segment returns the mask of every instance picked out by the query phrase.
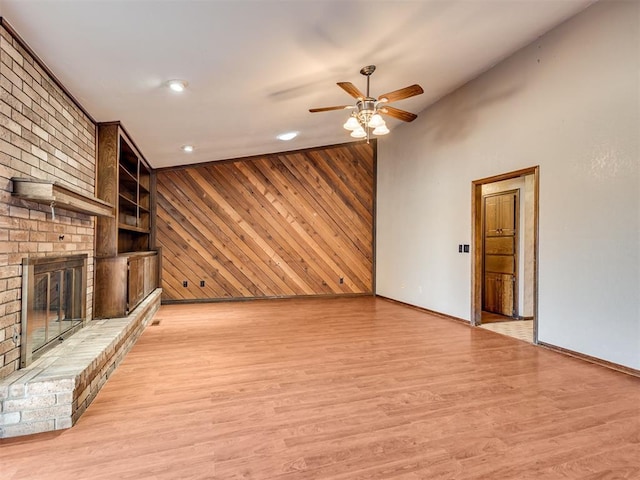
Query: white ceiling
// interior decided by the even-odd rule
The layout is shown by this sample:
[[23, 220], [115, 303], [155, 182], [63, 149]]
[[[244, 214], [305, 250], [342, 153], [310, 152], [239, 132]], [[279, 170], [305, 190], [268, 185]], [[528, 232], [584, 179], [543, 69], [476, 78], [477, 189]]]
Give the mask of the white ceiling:
[[[413, 1], [289, 0], [0, 0], [0, 12], [96, 121], [121, 120], [153, 168], [264, 154], [351, 141], [342, 124], [348, 115], [343, 111], [308, 113], [309, 108], [353, 103], [353, 99], [335, 85], [339, 81], [351, 81], [364, 92], [367, 80], [358, 73], [363, 65], [376, 64], [377, 70], [371, 78], [372, 97], [418, 82], [426, 93], [392, 104], [417, 114], [438, 99], [592, 3], [593, 0], [435, 0]], [[165, 82], [176, 77], [190, 82], [186, 92], [178, 95], [165, 88]], [[287, 143], [275, 139], [277, 134], [293, 130], [301, 132], [297, 138]], [[192, 143], [197, 150], [187, 155], [179, 147]], [[391, 131], [403, 123], [391, 118], [387, 123]]]

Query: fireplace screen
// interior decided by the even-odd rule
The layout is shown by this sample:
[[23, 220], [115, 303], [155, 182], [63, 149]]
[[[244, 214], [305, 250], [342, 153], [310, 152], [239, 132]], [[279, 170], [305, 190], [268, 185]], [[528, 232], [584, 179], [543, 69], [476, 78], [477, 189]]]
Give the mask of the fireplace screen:
[[25, 367], [35, 358], [51, 347], [62, 341], [84, 325], [86, 308], [86, 274], [87, 254], [64, 257], [49, 257], [30, 259], [23, 259], [22, 335], [21, 340], [21, 366]]

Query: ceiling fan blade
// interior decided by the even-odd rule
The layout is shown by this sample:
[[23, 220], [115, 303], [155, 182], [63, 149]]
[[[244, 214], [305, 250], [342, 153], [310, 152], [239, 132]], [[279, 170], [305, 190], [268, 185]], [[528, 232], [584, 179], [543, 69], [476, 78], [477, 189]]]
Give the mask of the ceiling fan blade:
[[424, 93], [424, 91], [420, 85], [416, 84], [397, 90], [381, 95], [378, 98], [379, 101], [384, 101], [383, 99], [390, 103], [414, 96]]
[[417, 115], [404, 110], [399, 109], [389, 106], [385, 106], [381, 108], [380, 107], [379, 111], [384, 114], [406, 122], [410, 122], [416, 119]]
[[312, 113], [329, 111], [338, 110], [348, 109], [354, 107], [351, 105], [343, 105], [339, 106], [324, 107], [316, 108], [312, 108], [308, 110]]
[[365, 95], [354, 85], [350, 82], [338, 82], [337, 85], [339, 86], [348, 93], [348, 94], [357, 99], [364, 99]]

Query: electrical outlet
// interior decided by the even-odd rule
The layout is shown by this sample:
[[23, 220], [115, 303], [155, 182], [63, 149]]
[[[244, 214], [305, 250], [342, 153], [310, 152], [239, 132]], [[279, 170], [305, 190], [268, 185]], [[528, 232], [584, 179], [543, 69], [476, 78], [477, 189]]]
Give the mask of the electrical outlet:
[[186, 280], [182, 282], [183, 287], [188, 287], [188, 280], [187, 282]]
[[464, 243], [463, 248], [464, 253], [469, 253], [470, 249], [470, 245], [469, 244], [465, 244]]
[[205, 287], [205, 280], [201, 280], [200, 283], [200, 287]]
[[344, 284], [344, 277], [340, 277], [339, 280], [339, 284]]

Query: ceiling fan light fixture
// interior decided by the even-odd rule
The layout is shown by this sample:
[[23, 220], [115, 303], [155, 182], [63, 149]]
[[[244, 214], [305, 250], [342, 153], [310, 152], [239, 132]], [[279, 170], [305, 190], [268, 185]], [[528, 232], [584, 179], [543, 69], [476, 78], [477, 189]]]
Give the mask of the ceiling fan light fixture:
[[183, 92], [186, 88], [188, 84], [185, 80], [174, 79], [167, 82], [167, 87], [174, 92], [179, 93]]
[[367, 125], [369, 127], [374, 129], [380, 127], [385, 126], [386, 124], [384, 120], [380, 114], [376, 113], [371, 116], [371, 117]]
[[389, 133], [390, 131], [384, 123], [383, 125], [379, 126], [374, 129], [372, 133], [375, 135], [385, 135]]
[[370, 77], [376, 69], [375, 65], [369, 65], [362, 68], [360, 72], [366, 79], [366, 94], [350, 82], [338, 82], [337, 85], [356, 100], [355, 105], [342, 105], [309, 109], [310, 113], [349, 109], [354, 111], [342, 127], [350, 132], [351, 137], [359, 139], [366, 137], [369, 144], [370, 135], [386, 135], [390, 132], [381, 114], [386, 115], [405, 122], [411, 122], [417, 118], [416, 114], [387, 105], [408, 98], [425, 93], [420, 85], [415, 84], [383, 94], [375, 98], [370, 95]]
[[191, 153], [194, 151], [194, 147], [191, 145], [184, 145], [180, 148], [186, 153]]
[[349, 117], [349, 118], [343, 126], [344, 129], [352, 131], [361, 128], [360, 124], [357, 119], [354, 115], [353, 115]]
[[358, 129], [353, 130], [350, 136], [354, 138], [365, 138], [367, 135], [365, 131], [362, 127], [356, 128]]

